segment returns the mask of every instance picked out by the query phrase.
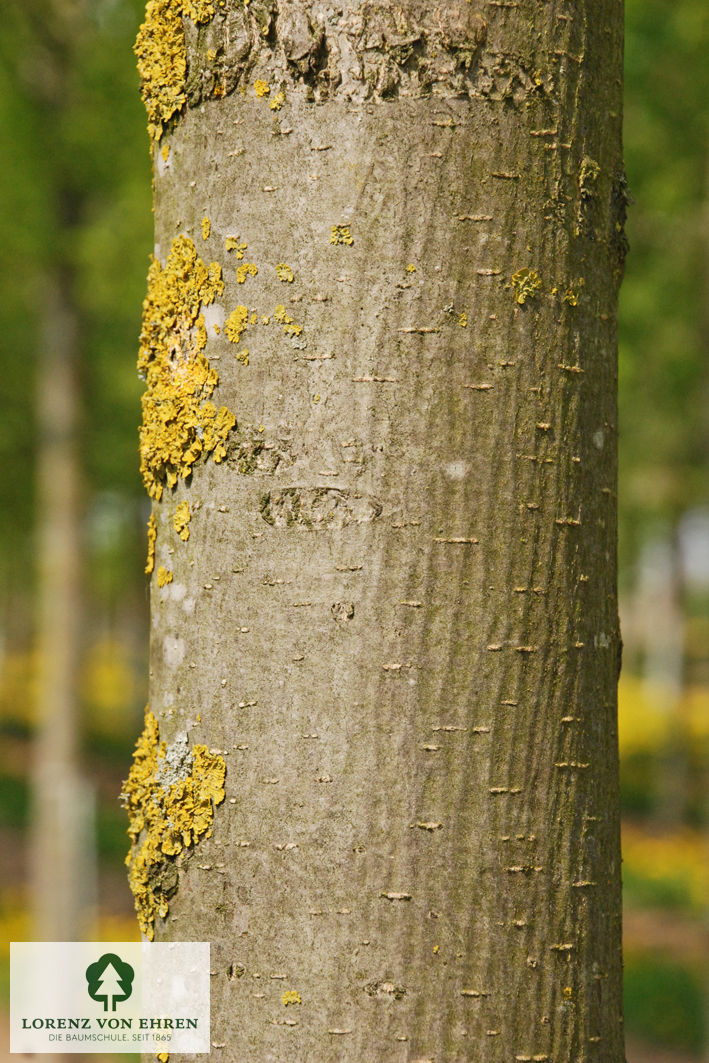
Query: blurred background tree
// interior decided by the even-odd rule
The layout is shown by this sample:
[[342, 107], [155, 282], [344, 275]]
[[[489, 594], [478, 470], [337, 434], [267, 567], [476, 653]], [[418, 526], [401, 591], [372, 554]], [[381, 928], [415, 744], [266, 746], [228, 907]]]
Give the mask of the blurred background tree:
[[[75, 691], [77, 725], [68, 762], [86, 782], [80, 804], [95, 809], [93, 837], [82, 866], [82, 909], [90, 915], [85, 934], [110, 940], [137, 937], [122, 861], [126, 850], [125, 820], [117, 800], [147, 696], [147, 597], [143, 573], [147, 508], [136, 465], [140, 386], [134, 366], [152, 234], [149, 153], [132, 46], [144, 10], [143, 0], [6, 0], [0, 44], [0, 200], [2, 205], [0, 449], [3, 484], [0, 531], [0, 914], [4, 942], [33, 936], [29, 915], [31, 769], [41, 695], [42, 544], [56, 527], [47, 508], [46, 455], [51, 449], [39, 387], [51, 344], [74, 334], [71, 379], [76, 411], [70, 434], [74, 439], [79, 613]], [[709, 281], [709, 12], [705, 0], [627, 0], [626, 161], [632, 205], [627, 226], [631, 249], [620, 302], [621, 569], [625, 665], [620, 689], [626, 904], [626, 1003], [630, 1063], [696, 1063], [707, 1060], [709, 858]], [[71, 326], [53, 325], [58, 298]], [[7, 948], [0, 979], [7, 990]]]
[[145, 652], [147, 609], [143, 578], [145, 504], [137, 471], [135, 429], [141, 387], [132, 364], [151, 240], [150, 167], [131, 48], [142, 12], [141, 3], [68, 0], [14, 0], [4, 6], [0, 59], [0, 128], [4, 253], [0, 266], [4, 295], [0, 309], [4, 379], [0, 412], [0, 450], [5, 467], [0, 548], [0, 709], [3, 738], [0, 760], [0, 858], [3, 867], [0, 917], [7, 925], [7, 938], [136, 937], [122, 863], [125, 850], [125, 821], [116, 800], [140, 722], [147, 683]]
[[[620, 421], [621, 615], [626, 651], [620, 690], [626, 950], [626, 1027], [631, 1035], [684, 1052], [675, 1059], [708, 1059], [709, 980], [709, 455], [709, 73], [709, 8], [696, 0], [631, 0], [627, 3], [625, 153], [632, 204], [628, 228], [631, 250], [621, 297], [620, 344]], [[642, 1049], [631, 1044], [628, 1059], [642, 1058]]]

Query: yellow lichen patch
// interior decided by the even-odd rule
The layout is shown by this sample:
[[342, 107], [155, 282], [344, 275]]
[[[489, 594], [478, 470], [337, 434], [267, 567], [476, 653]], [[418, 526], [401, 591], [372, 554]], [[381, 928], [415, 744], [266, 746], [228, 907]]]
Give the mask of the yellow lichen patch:
[[254, 264], [245, 262], [237, 268], [236, 275], [237, 283], [243, 284], [248, 276], [256, 276], [258, 273], [258, 267]]
[[294, 274], [290, 267], [284, 263], [280, 263], [275, 266], [276, 275], [281, 282], [288, 283], [292, 283], [294, 280]]
[[160, 500], [165, 486], [172, 488], [179, 478], [187, 477], [199, 456], [211, 454], [217, 464], [226, 456], [225, 440], [236, 422], [234, 415], [224, 407], [218, 409], [209, 401], [219, 377], [202, 352], [206, 343], [206, 330], [200, 308], [210, 304], [223, 290], [220, 265], [213, 262], [208, 266], [198, 257], [193, 242], [184, 235], [174, 241], [165, 266], [153, 258], [148, 277], [148, 292], [143, 305], [143, 326], [140, 339], [139, 371], [146, 381], [146, 390], [142, 398], [143, 422], [140, 432], [141, 473], [150, 496]]
[[144, 21], [139, 30], [134, 48], [137, 59], [141, 85], [141, 94], [148, 116], [148, 128], [152, 141], [158, 141], [167, 122], [182, 109], [186, 99], [184, 91], [187, 64], [184, 33], [181, 16], [181, 4], [172, 0], [148, 0]]
[[194, 334], [196, 346], [198, 351], [203, 351], [206, 346], [207, 338], [206, 326], [204, 316], [201, 312], [194, 326]]
[[517, 271], [511, 278], [512, 285], [515, 290], [515, 298], [517, 303], [521, 305], [525, 303], [527, 299], [535, 298], [537, 292], [542, 286], [541, 280], [536, 270], [525, 267]]
[[157, 585], [161, 588], [167, 585], [173, 581], [173, 572], [167, 569], [163, 566], [159, 566], [157, 574]]
[[405, 271], [410, 274], [416, 272], [416, 266], [412, 263], [411, 263], [406, 266], [406, 270]]
[[460, 327], [466, 328], [468, 323], [467, 312], [462, 312], [458, 318], [458, 323]]
[[283, 325], [284, 334], [294, 336], [299, 336], [302, 332], [302, 326], [297, 325], [286, 311], [284, 304], [278, 304], [272, 315], [275, 321]]
[[[226, 321], [224, 331], [231, 342], [238, 345], [242, 335], [247, 330], [249, 323], [249, 316], [248, 307], [239, 304]], [[245, 366], [249, 366], [249, 354], [248, 349], [244, 348], [236, 353], [236, 360]], [[253, 324], [254, 320], [252, 315], [251, 322]]]
[[205, 216], [202, 220], [201, 224], [201, 228], [203, 239], [207, 240], [210, 235], [211, 229], [211, 222], [209, 218]]
[[235, 250], [237, 259], [242, 260], [244, 257], [244, 253], [248, 245], [244, 242], [240, 242], [240, 237], [227, 236], [225, 240], [225, 246], [227, 251]]
[[182, 500], [178, 505], [173, 518], [174, 529], [183, 541], [187, 541], [190, 536], [189, 524], [191, 520], [191, 514], [189, 504], [186, 500]]
[[214, 16], [215, 11], [212, 0], [182, 0], [181, 5], [182, 13], [196, 23], [204, 23], [210, 20]]
[[212, 402], [206, 402], [203, 408], [202, 430], [203, 434], [202, 442], [205, 453], [211, 453], [215, 463], [220, 464], [226, 455], [225, 441], [229, 433], [236, 423], [236, 417], [226, 408], [221, 406], [218, 410]]
[[282, 1002], [284, 1006], [296, 1004], [301, 1004], [302, 1002], [301, 998], [298, 992], [294, 990], [286, 990], [282, 996]]
[[229, 340], [238, 345], [242, 334], [247, 330], [249, 316], [247, 307], [243, 305], [238, 305], [225, 322], [224, 330]]
[[170, 151], [170, 147], [168, 143], [164, 143], [161, 149], [161, 155], [165, 163], [167, 163], [169, 157]]
[[154, 917], [167, 915], [170, 897], [177, 887], [177, 870], [172, 859], [185, 848], [197, 844], [201, 837], [210, 837], [215, 807], [224, 800], [225, 762], [220, 755], [211, 753], [205, 745], [194, 745], [189, 751], [185, 738], [182, 744], [177, 740], [172, 750], [160, 742], [157, 718], [146, 709], [145, 728], [137, 743], [130, 772], [121, 796], [129, 815], [128, 832], [132, 843], [126, 860], [140, 928], [150, 941], [154, 938]]
[[156, 1054], [156, 1059], [161, 1063], [168, 1063], [169, 1059], [169, 1054], [164, 1052]]
[[157, 536], [156, 516], [152, 513], [147, 523], [148, 551], [144, 573], [150, 574], [154, 571], [155, 555], [155, 547]]
[[330, 244], [351, 246], [355, 242], [350, 231], [349, 226], [339, 225], [335, 225], [331, 227]]
[[279, 111], [285, 103], [286, 99], [285, 95], [283, 91], [279, 91], [269, 102], [269, 106], [271, 110], [275, 111]]
[[207, 49], [207, 57], [208, 61], [212, 62], [216, 59], [217, 53], [215, 49]]
[[580, 288], [583, 287], [585, 282], [583, 278], [579, 278], [578, 282], [572, 282], [569, 287], [565, 292], [563, 298], [568, 304], [574, 307], [578, 305], [580, 294]]
[[254, 89], [257, 97], [261, 98], [268, 95], [270, 92], [270, 86], [264, 79], [257, 79], [254, 84]]
[[142, 97], [148, 114], [148, 128], [152, 141], [158, 141], [168, 121], [181, 110], [186, 100], [185, 87], [187, 63], [182, 15], [189, 17], [196, 23], [205, 23], [214, 16], [215, 10], [211, 0], [148, 0], [144, 21], [139, 30], [134, 48], [138, 61]]

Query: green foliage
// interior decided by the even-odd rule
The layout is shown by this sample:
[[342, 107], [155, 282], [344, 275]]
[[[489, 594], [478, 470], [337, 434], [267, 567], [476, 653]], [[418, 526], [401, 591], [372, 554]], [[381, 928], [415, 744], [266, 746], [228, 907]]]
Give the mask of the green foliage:
[[29, 791], [27, 779], [3, 772], [0, 772], [0, 818], [3, 824], [11, 825], [12, 829], [18, 831], [24, 830], [28, 826]]
[[[135, 447], [140, 388], [133, 366], [151, 237], [150, 162], [131, 46], [144, 8], [140, 0], [120, 0], [62, 7], [51, 0], [11, 0], [3, 14], [3, 35], [0, 44], [0, 198], [4, 205], [3, 252], [0, 263], [3, 387], [0, 391], [0, 459], [4, 474], [3, 520], [0, 529], [0, 576], [6, 589], [20, 586], [25, 594], [32, 581], [34, 490], [33, 470], [37, 429], [33, 411], [39, 347], [42, 341], [46, 278], [59, 267], [69, 272], [80, 325], [80, 379], [83, 413], [81, 450], [89, 502], [98, 487], [121, 494], [124, 508], [134, 512], [136, 526], [143, 522]], [[124, 582], [139, 560], [136, 549], [119, 559]]]
[[683, 765], [684, 779], [683, 823], [691, 825], [706, 823], [709, 810], [706, 800], [709, 762], [709, 686], [686, 683], [679, 699], [659, 683], [652, 685], [625, 671], [619, 683], [619, 731], [621, 762], [621, 806], [623, 814], [635, 817], [650, 817], [662, 813], [663, 785], [678, 762]]
[[97, 855], [104, 865], [111, 866], [117, 870], [124, 867], [127, 844], [126, 817], [124, 809], [117, 804], [111, 805], [102, 802], [97, 808], [96, 836], [97, 842]]
[[691, 911], [693, 906], [691, 893], [687, 879], [676, 877], [649, 878], [640, 871], [623, 866], [623, 888], [624, 902], [629, 908], [643, 909], [648, 908], [684, 912]]
[[628, 1032], [666, 1046], [699, 1053], [704, 1045], [705, 1028], [701, 974], [689, 966], [646, 953], [630, 953], [625, 959], [624, 1001], [626, 1025]]
[[704, 408], [709, 391], [709, 365], [706, 355], [706, 264], [707, 154], [709, 75], [706, 57], [709, 46], [709, 15], [704, 0], [680, 0], [670, 5], [663, 0], [627, 0], [625, 148], [629, 185], [634, 202], [629, 214], [628, 231], [631, 249], [621, 296], [620, 341], [621, 512], [622, 556], [629, 561], [648, 524], [659, 517], [675, 520], [682, 510], [707, 498], [706, 463], [709, 452], [709, 422]]
[[647, 750], [636, 750], [625, 755], [621, 761], [620, 787], [621, 791], [621, 808], [624, 815], [648, 817], [657, 811], [660, 799], [657, 780], [657, 755]]

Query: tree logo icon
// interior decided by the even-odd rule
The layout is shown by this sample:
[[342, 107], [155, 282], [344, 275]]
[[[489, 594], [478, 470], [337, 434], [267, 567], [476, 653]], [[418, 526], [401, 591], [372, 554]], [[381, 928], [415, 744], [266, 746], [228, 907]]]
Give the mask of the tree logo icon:
[[96, 1001], [103, 1001], [105, 1011], [115, 1011], [117, 1002], [125, 1001], [131, 996], [135, 971], [132, 966], [113, 953], [106, 953], [87, 968], [86, 975], [89, 996]]

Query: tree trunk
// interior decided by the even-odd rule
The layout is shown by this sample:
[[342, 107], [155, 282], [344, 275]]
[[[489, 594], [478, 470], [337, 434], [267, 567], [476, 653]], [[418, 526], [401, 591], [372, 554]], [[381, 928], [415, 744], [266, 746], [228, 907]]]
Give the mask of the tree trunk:
[[249, 5], [151, 1], [137, 47], [155, 152], [156, 257], [149, 280], [139, 361], [147, 380], [140, 454], [157, 534], [152, 592], [151, 713], [126, 790], [132, 829], [131, 878], [144, 931], [162, 938], [211, 940], [213, 1058], [228, 1061], [622, 1061], [619, 832], [616, 697], [619, 645], [616, 604], [616, 301], [624, 254], [625, 189], [620, 144], [622, 6], [614, 0], [463, 3], [253, 0]]
[[79, 395], [77, 378], [78, 324], [68, 270], [55, 263], [43, 284], [44, 324], [38, 370], [37, 416], [40, 432], [37, 467], [37, 507], [38, 603], [37, 644], [39, 663], [38, 714], [32, 778], [32, 903], [36, 940], [82, 940], [87, 930], [86, 894], [88, 865], [87, 856], [93, 841], [89, 834], [91, 795], [79, 769], [79, 734], [78, 675], [81, 644], [82, 584], [81, 574], [82, 506], [78, 452]]
[[82, 42], [82, 5], [76, 0], [39, 0], [25, 4], [23, 13], [33, 30], [36, 52], [30, 51], [22, 74], [37, 110], [37, 119], [48, 153], [55, 159], [52, 210], [45, 275], [38, 287], [42, 331], [37, 367], [37, 649], [39, 661], [38, 705], [32, 776], [31, 887], [35, 940], [82, 940], [88, 932], [88, 900], [92, 898], [93, 794], [79, 767], [80, 732], [78, 678], [82, 644], [82, 529], [83, 517], [82, 472], [79, 454], [81, 427], [80, 358], [82, 322], [75, 289], [75, 271], [72, 256], [84, 198], [73, 185], [62, 158], [60, 139], [66, 126], [65, 103], [72, 90], [72, 58]]

